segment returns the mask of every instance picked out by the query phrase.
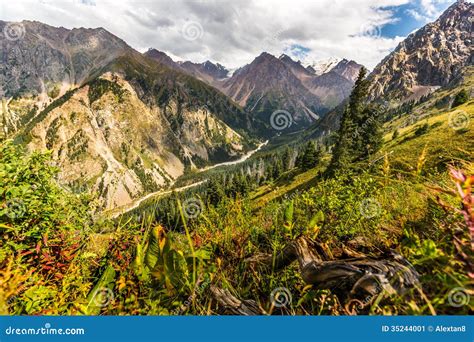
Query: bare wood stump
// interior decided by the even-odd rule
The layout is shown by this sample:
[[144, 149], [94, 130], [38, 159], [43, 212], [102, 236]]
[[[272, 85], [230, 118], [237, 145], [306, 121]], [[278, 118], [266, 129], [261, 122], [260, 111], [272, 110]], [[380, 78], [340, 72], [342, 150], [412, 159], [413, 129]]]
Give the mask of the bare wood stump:
[[417, 273], [407, 260], [397, 254], [393, 253], [387, 258], [372, 258], [343, 247], [343, 254], [347, 256], [357, 256], [357, 257], [339, 260], [331, 260], [330, 254], [322, 244], [302, 236], [291, 242], [278, 255], [264, 254], [260, 253], [246, 260], [252, 267], [257, 267], [266, 270], [278, 270], [286, 267], [296, 260], [298, 263], [302, 278], [307, 283], [319, 289], [330, 289], [344, 303], [351, 301], [363, 302], [366, 306], [375, 299], [377, 295], [383, 292], [389, 294], [405, 294], [408, 290], [420, 287]]

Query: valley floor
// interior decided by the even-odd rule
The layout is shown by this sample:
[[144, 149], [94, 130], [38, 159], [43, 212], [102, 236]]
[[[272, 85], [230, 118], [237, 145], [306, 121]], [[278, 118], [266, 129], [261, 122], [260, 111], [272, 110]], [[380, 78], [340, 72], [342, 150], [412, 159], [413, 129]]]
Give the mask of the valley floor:
[[[205, 183], [207, 179], [199, 181], [179, 187], [173, 188], [174, 182], [168, 185], [172, 188], [168, 190], [160, 190], [146, 195], [140, 198], [135, 200], [131, 203], [125, 206], [109, 210], [101, 214], [113, 219], [116, 218], [139, 207], [143, 202], [153, 198], [156, 198], [174, 193], [178, 193], [191, 188], [199, 186]], [[214, 165], [199, 169], [196, 173], [200, 173], [219, 168], [225, 166], [237, 165], [246, 161], [259, 151], [268, 144], [268, 140], [262, 143], [261, 143], [253, 150], [249, 152], [237, 160], [233, 161], [219, 163]]]

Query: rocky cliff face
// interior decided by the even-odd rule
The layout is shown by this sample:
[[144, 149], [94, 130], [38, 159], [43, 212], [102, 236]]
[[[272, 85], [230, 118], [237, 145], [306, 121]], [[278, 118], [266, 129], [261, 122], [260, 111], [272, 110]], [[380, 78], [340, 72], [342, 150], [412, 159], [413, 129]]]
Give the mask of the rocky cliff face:
[[[133, 86], [120, 75], [109, 72], [66, 95], [67, 99], [55, 102], [36, 118], [18, 138], [25, 142], [30, 149], [50, 149], [61, 170], [59, 176], [60, 181], [74, 190], [93, 190], [104, 209], [109, 209], [129, 203], [136, 198], [169, 185], [189, 167], [203, 166], [208, 162], [216, 159], [212, 152], [221, 153], [225, 156], [238, 155], [243, 149], [244, 139], [237, 133], [210, 113], [207, 108], [196, 109], [182, 108], [182, 103], [172, 98], [165, 108], [143, 103]], [[180, 121], [179, 129], [173, 129], [173, 119]]]
[[348, 79], [336, 72], [332, 70], [328, 72], [316, 77], [311, 78], [306, 80], [305, 85], [311, 92], [312, 94], [316, 95], [327, 108], [330, 109], [334, 108], [340, 104], [345, 99], [349, 96], [355, 83], [352, 80]]
[[[34, 21], [24, 21], [17, 24], [23, 36], [18, 39], [9, 39], [3, 34], [0, 38], [1, 47], [0, 54], [0, 91], [2, 97], [42, 94], [51, 98], [57, 97], [69, 89], [84, 82], [93, 71], [101, 68], [120, 55], [131, 49], [126, 43], [102, 28], [92, 29], [72, 29], [58, 28]], [[7, 22], [0, 21], [0, 30], [4, 31]]]
[[376, 67], [370, 76], [373, 80], [371, 91], [371, 98], [375, 99], [385, 96], [402, 100], [416, 99], [442, 86], [445, 86], [458, 76], [463, 68], [474, 63], [473, 52], [473, 30], [474, 4], [461, 0], [449, 7], [436, 21], [425, 26], [409, 36], [389, 55]]
[[313, 73], [302, 65], [300, 61], [295, 61], [285, 54], [282, 54], [279, 58], [279, 60], [283, 62], [286, 66], [290, 68], [294, 75], [301, 80], [313, 76]]
[[319, 99], [314, 95], [304, 86], [299, 78], [294, 74], [294, 70], [283, 61], [267, 53], [263, 53], [250, 64], [240, 69], [229, 79], [224, 82], [221, 88], [223, 92], [249, 111], [263, 120], [269, 122], [272, 112], [279, 110], [283, 110], [289, 112], [292, 116], [293, 127], [294, 129], [306, 126], [315, 121], [325, 110]]
[[[23, 21], [19, 23], [11, 23], [0, 21], [0, 31], [9, 33], [0, 35], [0, 96], [3, 100], [2, 115], [0, 115], [1, 135], [10, 135], [16, 131], [33, 117], [43, 110], [53, 101], [84, 82], [96, 71], [103, 67], [119, 56], [132, 49], [123, 41], [102, 28], [94, 29], [72, 29], [58, 28], [34, 21]], [[14, 27], [11, 33], [8, 27]]]
[[345, 78], [349, 81], [353, 83], [355, 83], [362, 65], [359, 64], [354, 61], [350, 61], [346, 59], [343, 59], [332, 68], [331, 67], [330, 72], [333, 72]]
[[359, 70], [362, 66], [352, 61], [342, 60], [338, 64], [328, 67], [328, 71], [321, 74], [315, 74], [311, 68], [304, 67], [300, 62], [296, 62], [286, 55], [282, 55], [278, 59], [268, 53], [263, 53], [250, 64], [240, 69], [228, 80], [221, 87], [222, 91], [231, 97], [240, 104], [263, 119], [268, 121], [268, 117], [274, 110], [284, 110], [291, 113], [295, 129], [306, 127], [325, 115], [328, 111], [340, 104], [350, 93]]

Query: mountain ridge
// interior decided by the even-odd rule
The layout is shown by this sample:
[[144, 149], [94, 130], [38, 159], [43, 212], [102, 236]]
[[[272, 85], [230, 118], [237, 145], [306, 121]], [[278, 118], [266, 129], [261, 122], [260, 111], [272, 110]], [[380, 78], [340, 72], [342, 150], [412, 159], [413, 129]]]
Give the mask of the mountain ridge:
[[474, 58], [472, 46], [472, 18], [474, 14], [474, 4], [463, 1], [457, 1], [446, 10], [436, 21], [429, 23], [410, 35], [398, 45], [394, 51], [387, 56], [378, 64], [370, 75], [373, 82], [370, 92], [371, 99], [376, 99], [384, 96], [403, 101], [417, 99], [440, 87], [445, 86], [458, 76], [463, 67], [474, 64]]
[[[165, 53], [155, 49], [150, 49], [144, 54], [178, 70], [181, 70], [217, 88], [249, 111], [255, 112], [255, 116], [269, 123], [271, 114], [275, 111], [282, 110], [291, 113], [294, 130], [306, 127], [317, 120], [329, 110], [336, 106], [349, 95], [361, 65], [353, 61], [333, 59], [338, 62], [322, 74], [316, 74], [302, 65], [301, 61], [295, 61], [285, 54], [281, 54], [278, 58], [264, 51], [250, 63], [239, 68], [231, 75], [225, 67], [208, 61], [200, 64], [187, 61], [183, 62], [175, 62]], [[212, 71], [208, 72], [202, 70], [206, 64], [210, 66]]]

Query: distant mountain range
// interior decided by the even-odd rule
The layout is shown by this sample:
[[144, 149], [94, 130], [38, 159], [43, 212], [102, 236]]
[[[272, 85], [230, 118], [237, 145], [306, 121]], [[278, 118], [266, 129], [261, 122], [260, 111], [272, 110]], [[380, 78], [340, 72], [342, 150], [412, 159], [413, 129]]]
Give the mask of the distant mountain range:
[[215, 64], [210, 61], [207, 61], [203, 63], [194, 63], [189, 61], [181, 62], [175, 62], [165, 53], [151, 47], [144, 55], [176, 70], [186, 73], [211, 85], [216, 86], [220, 80], [227, 78], [230, 72], [223, 66], [219, 64]]
[[215, 87], [230, 97], [254, 116], [265, 122], [269, 122], [272, 113], [279, 110], [283, 110], [291, 114], [293, 127], [289, 127], [288, 131], [304, 128], [313, 123], [344, 100], [349, 95], [361, 66], [353, 61], [332, 59], [333, 64], [329, 64], [319, 68], [317, 72], [293, 60], [288, 56], [283, 54], [278, 58], [265, 52], [256, 58], [249, 64], [236, 70], [232, 75], [224, 66], [207, 61], [201, 64], [189, 62], [176, 62], [163, 52], [151, 48], [144, 55], [173, 68], [187, 73]]
[[[343, 101], [351, 91], [355, 78], [361, 65], [352, 61], [332, 59], [327, 64], [313, 64], [317, 71], [292, 60], [289, 56], [283, 55], [278, 58], [264, 52], [249, 64], [238, 69], [232, 74], [224, 66], [207, 61], [203, 63], [183, 62], [175, 62], [164, 52], [150, 48], [144, 55], [175, 71], [187, 74], [208, 84], [224, 93], [237, 103], [255, 119], [263, 121], [258, 130], [265, 126], [259, 135], [271, 133], [270, 117], [273, 112], [280, 110], [290, 113], [292, 117], [292, 126], [288, 127], [288, 131], [298, 130], [309, 126]], [[37, 22], [26, 21], [22, 22], [27, 34], [21, 40], [12, 42], [5, 39], [2, 49], [2, 64], [0, 68], [0, 94], [7, 98], [32, 93], [38, 95], [36, 112], [42, 111], [51, 100], [64, 94], [67, 90], [81, 85], [88, 80], [97, 76], [100, 70], [115, 59], [127, 53], [136, 52], [122, 40], [102, 28], [94, 29], [73, 29], [57, 28]], [[6, 22], [0, 22], [0, 29], [5, 26]]]

